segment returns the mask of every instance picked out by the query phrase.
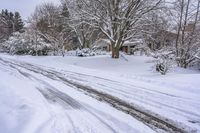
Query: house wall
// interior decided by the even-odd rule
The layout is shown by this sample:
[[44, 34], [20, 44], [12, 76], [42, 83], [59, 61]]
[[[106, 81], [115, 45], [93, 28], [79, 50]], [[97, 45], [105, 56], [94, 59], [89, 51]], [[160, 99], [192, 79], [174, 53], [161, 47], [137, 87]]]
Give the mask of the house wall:
[[[104, 40], [101, 39], [99, 40], [95, 43], [95, 47], [102, 50], [106, 50], [108, 52], [112, 51], [112, 47], [109, 42], [108, 42]], [[120, 51], [124, 52], [128, 54], [131, 54], [131, 48], [135, 47], [135, 44], [133, 44], [129, 43], [131, 44], [126, 44], [126, 45], [121, 47], [120, 50]]]
[[177, 34], [169, 31], [161, 31], [159, 32], [154, 35], [153, 36], [154, 40], [150, 39], [147, 39], [146, 41], [148, 45], [151, 50], [155, 50], [160, 49], [165, 46], [172, 46], [176, 40], [176, 38]]
[[111, 45], [109, 45], [108, 44], [107, 49], [108, 52], [112, 51], [112, 49]]
[[128, 53], [129, 49], [128, 51], [128, 46], [122, 46], [121, 51], [122, 49], [122, 52]]

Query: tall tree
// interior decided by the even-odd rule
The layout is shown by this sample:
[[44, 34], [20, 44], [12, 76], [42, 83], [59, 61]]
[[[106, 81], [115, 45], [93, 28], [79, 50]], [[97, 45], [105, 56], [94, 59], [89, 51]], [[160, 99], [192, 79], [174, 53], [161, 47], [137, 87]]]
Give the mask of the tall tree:
[[199, 14], [200, 6], [200, 0], [176, 0], [176, 2], [174, 4], [175, 8], [174, 9], [174, 15], [177, 22], [178, 27], [177, 31], [176, 46], [176, 52], [177, 62], [180, 67], [182, 67], [187, 68], [195, 59], [196, 54], [199, 53], [200, 49], [199, 50], [200, 45], [200, 41], [199, 38], [200, 38], [199, 34], [200, 30], [199, 24], [200, 12]]
[[19, 12], [15, 12], [14, 17], [14, 27], [15, 31], [19, 31], [23, 29], [24, 25], [24, 24], [21, 17]]
[[119, 50], [125, 41], [129, 40], [132, 38], [132, 34], [137, 28], [144, 15], [149, 12], [156, 9], [161, 2], [161, 0], [75, 0], [73, 4], [70, 0], [66, 0], [73, 5], [71, 9], [72, 13], [75, 14], [73, 19], [77, 22], [78, 19], [81, 25], [83, 23], [89, 25], [99, 30], [103, 33], [105, 37], [109, 39], [111, 44], [112, 50], [112, 58], [119, 58]]
[[[94, 42], [96, 37], [98, 36], [99, 32], [95, 28], [90, 25], [86, 23], [81, 23], [85, 20], [84, 16], [79, 16], [79, 18], [77, 19], [75, 19], [76, 15], [75, 14], [71, 9], [73, 8], [73, 4], [74, 6], [74, 10], [82, 10], [82, 9], [84, 6], [78, 1], [70, 1], [70, 2], [66, 0], [61, 0], [63, 7], [68, 6], [65, 8], [67, 8], [70, 15], [64, 18], [66, 18], [65, 24], [66, 22], [69, 28], [70, 27], [74, 36], [75, 36], [76, 40], [78, 40], [80, 46], [78, 47], [81, 48], [89, 48]], [[74, 4], [75, 2], [78, 2], [76, 7]]]
[[24, 25], [20, 15], [19, 12], [17, 12], [14, 14], [13, 12], [9, 12], [6, 8], [5, 10], [2, 10], [0, 14], [0, 32], [1, 30], [0, 37], [1, 35], [0, 40], [1, 38], [0, 42], [1, 41], [8, 39], [11, 36], [13, 32], [20, 31], [23, 27]]
[[43, 37], [47, 41], [51, 43], [53, 48], [54, 48], [54, 54], [56, 55], [62, 49], [63, 52], [64, 50], [64, 45], [68, 42], [70, 38], [69, 36], [70, 32], [71, 32], [67, 22], [65, 21], [68, 21], [69, 14], [67, 10], [68, 10], [66, 6], [57, 6], [52, 3], [44, 3], [44, 4], [37, 6], [37, 7], [32, 17], [31, 18], [31, 26], [32, 28], [38, 35]]

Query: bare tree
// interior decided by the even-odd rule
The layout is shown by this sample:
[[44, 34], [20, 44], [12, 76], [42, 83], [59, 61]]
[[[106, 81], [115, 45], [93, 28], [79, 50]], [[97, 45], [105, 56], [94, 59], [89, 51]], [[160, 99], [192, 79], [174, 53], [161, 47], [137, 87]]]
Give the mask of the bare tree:
[[[83, 48], [89, 48], [94, 42], [98, 36], [100, 32], [99, 31], [99, 30], [87, 23], [83, 23], [85, 22], [85, 17], [81, 15], [77, 16], [76, 17], [76, 13], [74, 11], [82, 10], [85, 6], [80, 3], [81, 2], [75, 1], [61, 0], [61, 5], [66, 6], [67, 6], [67, 10], [69, 8], [73, 9], [73, 11], [71, 10], [70, 9], [69, 16], [66, 17], [65, 22], [72, 30], [78, 41], [80, 46], [78, 47]], [[79, 3], [76, 3], [77, 2]], [[76, 5], [78, 6], [75, 6]]]
[[72, 15], [73, 13], [73, 20], [75, 21], [82, 19], [79, 23], [84, 23], [89, 25], [101, 31], [105, 37], [109, 39], [112, 47], [112, 58], [119, 58], [119, 50], [125, 41], [132, 39], [132, 35], [140, 24], [142, 24], [140, 22], [145, 14], [153, 10], [157, 9], [158, 6], [161, 2], [161, 0], [75, 0], [72, 2], [73, 1], [65, 0], [73, 6], [70, 9]]
[[142, 28], [139, 30], [143, 36], [142, 37], [145, 41], [145, 42], [149, 47], [152, 51], [156, 51], [163, 48], [164, 47], [170, 46], [173, 43], [174, 39], [172, 39], [172, 37], [173, 33], [170, 30], [170, 24], [166, 12], [165, 14], [166, 8], [164, 5], [163, 8], [159, 10], [153, 11], [145, 15], [145, 19], [141, 21], [143, 24]]
[[68, 36], [70, 31], [65, 29], [64, 24], [64, 22], [61, 9], [59, 8], [61, 7], [56, 6], [52, 3], [45, 3], [36, 7], [35, 11], [30, 20], [31, 26], [34, 32], [35, 33], [36, 33], [40, 36], [41, 36], [47, 41], [52, 44], [52, 45], [54, 49], [54, 55], [58, 54], [59, 50], [63, 51], [62, 52], [63, 57], [64, 55], [64, 46], [69, 40], [69, 36]]
[[174, 18], [178, 18], [177, 22], [178, 24], [177, 34], [176, 43], [176, 50], [177, 62], [180, 67], [182, 67], [186, 68], [195, 60], [195, 56], [199, 51], [200, 44], [199, 35], [200, 30], [199, 19], [200, 15], [199, 17], [200, 0], [177, 0], [175, 4], [174, 4], [176, 7], [174, 16], [177, 16]]

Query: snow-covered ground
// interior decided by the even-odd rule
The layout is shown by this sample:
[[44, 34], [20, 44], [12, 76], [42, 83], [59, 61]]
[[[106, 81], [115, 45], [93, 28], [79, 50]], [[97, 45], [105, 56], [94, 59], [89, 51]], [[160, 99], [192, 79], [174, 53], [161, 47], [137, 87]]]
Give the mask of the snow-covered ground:
[[0, 132], [5, 133], [40, 133], [38, 132], [44, 133], [48, 132], [49, 133], [80, 132], [87, 133], [92, 132], [90, 133], [128, 132], [132, 133], [147, 132], [145, 133], [154, 132], [150, 128], [128, 115], [113, 108], [108, 105], [98, 101], [66, 85], [61, 82], [56, 81], [35, 73], [17, 67], [11, 66], [4, 62], [0, 61], [0, 73], [1, 77], [0, 84]]
[[[47, 57], [17, 56], [9, 56], [1, 53], [0, 57], [6, 59], [10, 59], [18, 61], [28, 62], [32, 64], [39, 65], [45, 69], [55, 70], [62, 73], [66, 78], [94, 88], [117, 97], [150, 112], [154, 113], [172, 120], [176, 122], [182, 126], [186, 125], [200, 132], [200, 71], [186, 70], [178, 68], [174, 68], [171, 72], [164, 76], [157, 73], [153, 70], [152, 58], [143, 56], [126, 56], [128, 61], [123, 58], [117, 60], [111, 59], [109, 55], [105, 55], [90, 57], [79, 57], [67, 56], [63, 58], [61, 57]], [[33, 131], [63, 131], [88, 132], [106, 132], [114, 130], [118, 132], [150, 132], [150, 129], [129, 116], [112, 108], [105, 104], [97, 101], [60, 83], [35, 74], [31, 72], [32, 77], [28, 79], [23, 77], [23, 75], [5, 64], [1, 64], [1, 75], [0, 86], [1, 90], [0, 94], [1, 99], [0, 102], [2, 110], [0, 110], [0, 128], [8, 132], [19, 130], [19, 132]], [[79, 103], [82, 109], [70, 109], [63, 110], [62, 106], [58, 106], [47, 104], [47, 102], [38, 90], [48, 88], [47, 85], [51, 88], [59, 88], [59, 90], [66, 94]], [[22, 70], [30, 74], [30, 72]], [[99, 116], [103, 121], [99, 120]], [[74, 122], [74, 127], [72, 126]]]

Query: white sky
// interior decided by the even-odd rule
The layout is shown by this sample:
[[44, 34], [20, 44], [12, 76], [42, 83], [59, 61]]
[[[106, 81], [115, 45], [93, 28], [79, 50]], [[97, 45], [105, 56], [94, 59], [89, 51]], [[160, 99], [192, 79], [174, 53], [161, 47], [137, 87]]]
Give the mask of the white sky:
[[20, 12], [21, 15], [23, 19], [27, 19], [27, 16], [28, 18], [31, 14], [32, 13], [33, 13], [36, 6], [36, 5], [46, 2], [52, 2], [56, 4], [60, 3], [59, 2], [59, 0], [0, 0], [0, 12], [3, 9], [8, 9], [10, 11], [16, 11]]

